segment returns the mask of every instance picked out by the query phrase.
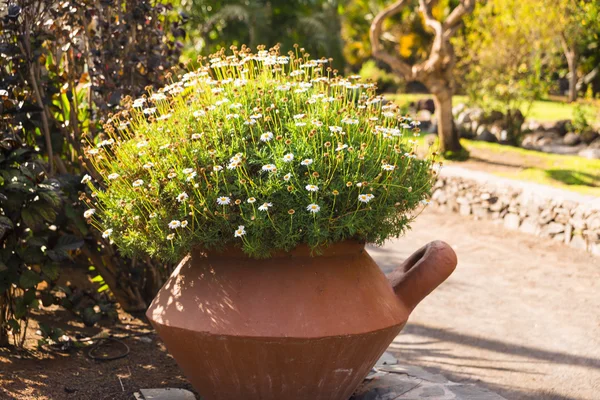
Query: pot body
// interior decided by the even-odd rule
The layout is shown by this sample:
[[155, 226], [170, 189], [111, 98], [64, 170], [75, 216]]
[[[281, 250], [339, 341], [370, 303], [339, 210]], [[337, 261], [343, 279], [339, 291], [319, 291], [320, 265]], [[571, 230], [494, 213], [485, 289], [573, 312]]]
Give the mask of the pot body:
[[239, 250], [217, 253], [193, 253], [183, 260], [152, 302], [147, 315], [168, 349], [199, 394], [207, 400], [347, 400], [407, 321], [411, 308], [400, 302], [385, 276], [365, 250], [361, 242], [342, 242], [330, 246], [320, 255], [312, 257], [308, 248], [304, 247], [264, 260], [249, 259]]

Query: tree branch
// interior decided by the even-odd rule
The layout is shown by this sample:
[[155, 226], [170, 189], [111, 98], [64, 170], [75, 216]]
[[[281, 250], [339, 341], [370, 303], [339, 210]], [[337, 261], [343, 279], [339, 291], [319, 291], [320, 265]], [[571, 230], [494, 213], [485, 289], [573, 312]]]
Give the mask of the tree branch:
[[434, 32], [435, 36], [429, 58], [423, 63], [418, 66], [426, 71], [431, 71], [435, 69], [438, 64], [442, 61], [443, 57], [444, 37], [442, 23], [434, 18], [432, 12], [432, 3], [425, 0], [419, 0], [419, 10], [424, 17], [426, 26]]
[[393, 70], [403, 76], [407, 80], [413, 80], [415, 75], [412, 68], [398, 57], [391, 54], [386, 51], [380, 41], [383, 22], [389, 17], [399, 12], [406, 4], [406, 0], [398, 0], [380, 12], [374, 19], [371, 25], [369, 33], [373, 57], [382, 61], [389, 65]]
[[446, 19], [443, 24], [444, 31], [451, 29], [458, 25], [466, 14], [470, 14], [473, 10], [475, 6], [475, 0], [461, 0], [460, 4], [452, 10], [452, 11]]

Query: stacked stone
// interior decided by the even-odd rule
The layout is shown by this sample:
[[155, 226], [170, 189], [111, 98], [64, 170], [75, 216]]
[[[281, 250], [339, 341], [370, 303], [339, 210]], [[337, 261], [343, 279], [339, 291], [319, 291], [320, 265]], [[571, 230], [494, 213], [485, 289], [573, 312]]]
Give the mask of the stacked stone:
[[600, 256], [600, 209], [595, 207], [569, 200], [564, 200], [538, 195], [534, 192], [525, 192], [522, 188], [505, 185], [494, 185], [454, 176], [441, 176], [435, 185], [431, 201], [432, 205], [445, 212], [456, 212], [464, 216], [472, 216], [476, 219], [486, 219], [494, 221], [509, 229], [518, 230], [526, 233], [561, 242]]

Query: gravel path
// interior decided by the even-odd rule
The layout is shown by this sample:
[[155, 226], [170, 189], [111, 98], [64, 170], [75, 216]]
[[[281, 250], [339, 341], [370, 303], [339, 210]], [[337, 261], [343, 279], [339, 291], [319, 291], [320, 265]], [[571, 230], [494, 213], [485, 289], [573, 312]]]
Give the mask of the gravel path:
[[460, 265], [450, 279], [419, 305], [412, 315], [409, 323], [392, 345], [392, 349], [401, 362], [421, 366], [457, 382], [474, 382], [510, 399], [543, 400], [600, 400], [600, 259], [558, 243], [507, 230], [488, 221], [475, 221], [456, 215], [440, 214], [430, 209], [419, 217], [405, 237], [369, 251], [384, 270], [388, 271], [423, 244], [435, 239], [441, 239], [452, 245], [458, 255]]

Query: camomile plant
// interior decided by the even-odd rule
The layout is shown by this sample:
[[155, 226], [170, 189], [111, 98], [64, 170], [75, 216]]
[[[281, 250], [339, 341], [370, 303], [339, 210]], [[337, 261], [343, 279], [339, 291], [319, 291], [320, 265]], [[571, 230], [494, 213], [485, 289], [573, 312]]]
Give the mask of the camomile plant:
[[346, 240], [356, 240], [378, 244], [402, 234], [427, 200], [436, 175], [435, 152], [421, 158], [417, 154], [418, 123], [399, 113], [399, 107], [377, 95], [373, 84], [362, 82], [358, 76], [342, 77], [329, 67], [327, 59], [312, 59], [301, 48], [282, 56], [277, 48], [259, 47], [255, 54], [247, 48], [231, 48], [230, 52], [223, 51], [202, 61], [199, 67], [173, 79], [172, 83], [139, 99], [129, 99], [124, 111], [112, 116], [105, 128], [107, 136], [102, 142], [90, 143], [87, 155], [102, 178], [101, 183], [87, 178], [93, 196], [85, 200], [91, 209], [86, 212], [87, 219], [127, 255], [145, 254], [164, 260], [179, 260], [194, 247], [209, 252], [238, 246], [250, 257], [266, 258], [276, 251], [289, 251], [300, 245], [307, 245], [317, 253], [326, 245]]

